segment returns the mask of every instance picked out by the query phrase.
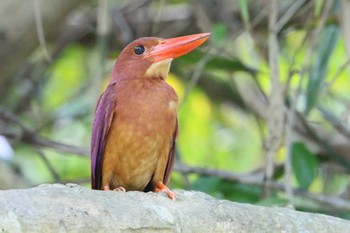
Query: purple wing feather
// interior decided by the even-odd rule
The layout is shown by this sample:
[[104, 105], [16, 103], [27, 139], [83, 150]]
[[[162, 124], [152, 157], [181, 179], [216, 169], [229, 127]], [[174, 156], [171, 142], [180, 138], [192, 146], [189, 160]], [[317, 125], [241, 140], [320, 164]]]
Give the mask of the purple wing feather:
[[114, 114], [116, 104], [116, 100], [115, 85], [113, 84], [108, 86], [104, 93], [101, 96], [98, 102], [95, 112], [95, 116], [93, 124], [92, 132], [91, 149], [91, 183], [92, 189], [102, 189], [102, 168], [104, 152], [107, 137], [109, 130]]
[[173, 135], [171, 146], [169, 153], [168, 159], [164, 175], [163, 183], [166, 185], [169, 181], [171, 173], [173, 169], [175, 154], [175, 143], [178, 133], [178, 121], [176, 118], [176, 124], [175, 129]]

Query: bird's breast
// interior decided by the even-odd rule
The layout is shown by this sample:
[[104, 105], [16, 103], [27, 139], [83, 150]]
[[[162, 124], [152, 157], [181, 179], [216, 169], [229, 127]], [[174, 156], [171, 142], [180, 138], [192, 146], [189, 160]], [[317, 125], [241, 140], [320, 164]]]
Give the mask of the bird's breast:
[[178, 103], [178, 99], [176, 94], [172, 87], [162, 80], [146, 80], [142, 81], [131, 81], [123, 83], [119, 89], [117, 86], [117, 103], [115, 112], [116, 114], [116, 119], [120, 121], [124, 124], [142, 131], [151, 131], [158, 129], [160, 133], [163, 128], [176, 118]]
[[174, 89], [163, 81], [149, 81], [126, 81], [117, 86], [116, 92], [117, 94], [115, 113], [107, 140], [104, 165], [104, 170], [113, 172], [113, 182], [118, 186], [123, 186], [129, 190], [141, 190], [147, 185], [153, 174], [161, 157], [167, 157], [173, 138], [176, 125], [178, 99]]

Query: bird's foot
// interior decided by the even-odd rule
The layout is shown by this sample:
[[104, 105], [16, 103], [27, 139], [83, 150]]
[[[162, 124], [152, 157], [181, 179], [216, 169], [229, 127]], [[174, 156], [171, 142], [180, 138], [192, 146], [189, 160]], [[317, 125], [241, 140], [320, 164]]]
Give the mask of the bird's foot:
[[126, 192], [126, 189], [124, 187], [120, 186], [121, 187], [118, 187], [112, 190], [115, 191], [119, 191]]
[[[113, 191], [119, 191], [126, 192], [125, 188], [121, 186], [120, 187], [114, 188]], [[111, 190], [109, 185], [105, 185], [103, 189], [101, 190], [106, 191], [110, 191]]]
[[165, 192], [170, 199], [175, 200], [176, 200], [176, 198], [174, 192], [169, 189], [165, 184], [162, 183], [164, 182], [159, 181], [161, 182], [158, 182], [155, 188], [154, 192]]

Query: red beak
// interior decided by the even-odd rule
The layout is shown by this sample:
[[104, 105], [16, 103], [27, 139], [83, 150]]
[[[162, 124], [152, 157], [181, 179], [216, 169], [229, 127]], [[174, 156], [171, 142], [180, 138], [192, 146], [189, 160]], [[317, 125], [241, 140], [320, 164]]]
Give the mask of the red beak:
[[167, 39], [164, 39], [160, 40], [159, 44], [154, 47], [153, 50], [145, 57], [151, 57], [155, 60], [153, 61], [156, 62], [169, 58], [173, 58], [174, 59], [181, 56], [186, 54], [198, 47], [208, 39], [210, 35], [210, 33], [199, 33], [201, 34], [197, 34], [179, 37]]

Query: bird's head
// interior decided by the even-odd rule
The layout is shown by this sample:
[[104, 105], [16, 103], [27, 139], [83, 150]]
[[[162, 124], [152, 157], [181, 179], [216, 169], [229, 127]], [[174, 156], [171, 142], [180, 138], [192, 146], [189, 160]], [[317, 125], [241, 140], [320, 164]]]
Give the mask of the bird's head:
[[202, 33], [198, 34], [166, 39], [151, 37], [146, 37], [138, 39], [127, 45], [121, 53], [116, 63], [112, 73], [112, 81], [140, 78], [161, 78], [165, 79], [167, 77], [172, 60], [188, 53], [196, 48], [206, 41], [209, 37], [211, 33]]

